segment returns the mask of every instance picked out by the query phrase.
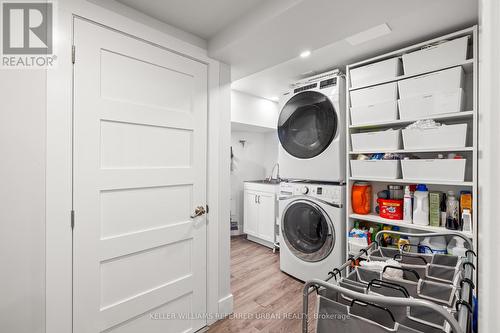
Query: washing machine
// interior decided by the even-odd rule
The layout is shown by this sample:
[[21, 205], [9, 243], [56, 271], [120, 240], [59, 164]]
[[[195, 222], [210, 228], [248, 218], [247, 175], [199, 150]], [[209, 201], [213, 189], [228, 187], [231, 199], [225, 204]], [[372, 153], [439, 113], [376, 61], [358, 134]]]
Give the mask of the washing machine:
[[314, 76], [295, 84], [293, 90], [283, 95], [279, 102], [281, 108], [277, 128], [280, 145], [278, 159], [282, 179], [293, 179], [344, 183], [346, 178], [345, 167], [345, 79], [340, 71], [336, 70]]
[[329, 271], [342, 265], [345, 261], [346, 244], [345, 211], [343, 204], [345, 197], [345, 186], [304, 182], [282, 182], [280, 186], [279, 203], [279, 216], [280, 270], [298, 279], [304, 281], [316, 278], [321, 279], [326, 279]]

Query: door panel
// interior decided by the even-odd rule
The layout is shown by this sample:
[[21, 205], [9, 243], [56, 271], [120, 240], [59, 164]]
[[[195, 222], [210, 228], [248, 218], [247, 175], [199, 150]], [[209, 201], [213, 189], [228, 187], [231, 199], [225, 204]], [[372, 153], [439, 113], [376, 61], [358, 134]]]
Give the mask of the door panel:
[[101, 262], [100, 268], [101, 272], [101, 307], [105, 308], [135, 296], [164, 285], [170, 281], [174, 281], [190, 274], [192, 264], [190, 260], [192, 247], [191, 239], [165, 245], [146, 251], [142, 252], [123, 258], [113, 259]]
[[[196, 315], [206, 313], [206, 217], [189, 218], [196, 206], [206, 204], [206, 161], [207, 69], [205, 65], [144, 42], [76, 18], [74, 33], [76, 49], [76, 61], [74, 69], [74, 202], [75, 217], [74, 242], [74, 332], [194, 332], [207, 324], [204, 318]], [[161, 315], [176, 313], [184, 318], [161, 319]]]
[[183, 167], [187, 168], [191, 167], [193, 130], [178, 129], [161, 126], [156, 126], [126, 123], [113, 121], [101, 121], [100, 137], [101, 165], [102, 168], [124, 168], [179, 167]]
[[100, 197], [101, 207], [101, 237], [104, 239], [126, 234], [133, 233], [146, 229], [154, 229], [172, 225], [181, 220], [190, 214], [192, 210], [191, 206], [193, 189], [192, 185], [179, 185], [177, 186], [170, 186], [124, 189], [101, 191]]
[[[177, 71], [173, 68], [166, 67], [161, 64], [155, 63], [150, 63], [145, 59], [137, 59], [125, 54], [114, 53], [107, 50], [102, 50], [101, 55], [101, 62], [102, 66], [101, 75], [101, 94], [103, 99], [108, 99], [142, 105], [152, 106], [162, 108], [169, 110], [188, 112], [192, 112], [192, 100], [195, 93], [195, 86], [190, 73]], [[136, 87], [141, 87], [141, 89], [136, 89]]]
[[244, 232], [250, 235], [254, 236], [258, 236], [258, 228], [259, 208], [257, 202], [257, 194], [253, 192], [245, 190], [244, 193]]
[[155, 309], [151, 316], [149, 313], [140, 316], [129, 322], [116, 326], [105, 333], [137, 333], [141, 332], [146, 333], [184, 332], [189, 332], [191, 328], [189, 321], [176, 318], [168, 320], [168, 330], [165, 330], [165, 321], [167, 321], [161, 314], [182, 313], [189, 313], [191, 308], [191, 304], [193, 300], [193, 295], [189, 293]]
[[261, 238], [270, 242], [274, 242], [274, 231], [275, 215], [275, 211], [274, 194], [260, 193], [258, 203], [259, 201], [259, 233]]

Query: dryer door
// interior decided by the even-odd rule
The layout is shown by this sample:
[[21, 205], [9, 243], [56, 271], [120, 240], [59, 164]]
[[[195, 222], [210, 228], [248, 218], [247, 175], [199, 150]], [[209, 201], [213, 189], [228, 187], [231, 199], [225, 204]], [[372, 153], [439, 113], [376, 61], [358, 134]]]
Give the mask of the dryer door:
[[324, 210], [317, 204], [312, 201], [299, 199], [293, 201], [287, 206], [286, 206], [282, 215], [281, 228], [282, 235], [288, 249], [297, 257], [302, 260], [312, 262], [320, 261], [327, 257], [333, 249], [335, 244], [335, 231], [331, 220]]
[[338, 120], [334, 107], [328, 97], [316, 91], [305, 91], [297, 94], [288, 100], [282, 109], [278, 122], [278, 136], [282, 146], [289, 154], [297, 158], [304, 159], [312, 158], [322, 153], [330, 144], [337, 134]]

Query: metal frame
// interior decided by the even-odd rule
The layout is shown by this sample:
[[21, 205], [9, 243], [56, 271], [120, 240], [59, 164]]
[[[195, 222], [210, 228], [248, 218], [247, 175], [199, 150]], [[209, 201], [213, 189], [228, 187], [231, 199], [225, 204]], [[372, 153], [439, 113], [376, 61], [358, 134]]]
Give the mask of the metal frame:
[[362, 249], [354, 257], [350, 257], [344, 264], [328, 273], [329, 277], [325, 280], [314, 279], [306, 282], [303, 289], [303, 294], [302, 333], [308, 333], [308, 321], [309, 295], [320, 288], [324, 288], [328, 290], [333, 290], [362, 301], [373, 302], [378, 304], [407, 306], [427, 308], [438, 313], [444, 317], [455, 333], [468, 333], [469, 329], [470, 315], [472, 311], [472, 290], [474, 287], [472, 280], [475, 267], [473, 263], [475, 254], [471, 249], [466, 252], [466, 260], [462, 265], [464, 272], [464, 278], [461, 283], [461, 289], [460, 298], [455, 305], [458, 312], [458, 320], [455, 319], [453, 315], [442, 307], [432, 302], [424, 300], [392, 297], [364, 294], [353, 291], [327, 282], [333, 278], [337, 279], [337, 273], [340, 277], [342, 271], [351, 265], [351, 263], [360, 258], [377, 245], [384, 234], [389, 234], [420, 237], [452, 236], [459, 237], [465, 240], [469, 246], [469, 248], [473, 248], [473, 241], [468, 238], [459, 232], [449, 231], [434, 233], [426, 233], [418, 234], [387, 230], [383, 230], [376, 234], [376, 241], [371, 244], [367, 247]]
[[455, 319], [452, 314], [445, 310], [443, 307], [428, 301], [417, 299], [413, 299], [394, 297], [378, 296], [366, 294], [362, 294], [333, 284], [330, 284], [321, 280], [315, 279], [307, 282], [304, 287], [303, 302], [303, 309], [304, 315], [302, 332], [307, 333], [308, 331], [307, 327], [308, 323], [307, 319], [309, 288], [312, 287], [322, 287], [327, 289], [336, 291], [361, 301], [374, 302], [378, 304], [407, 306], [427, 308], [438, 313], [444, 317], [455, 333], [464, 333], [459, 323]]

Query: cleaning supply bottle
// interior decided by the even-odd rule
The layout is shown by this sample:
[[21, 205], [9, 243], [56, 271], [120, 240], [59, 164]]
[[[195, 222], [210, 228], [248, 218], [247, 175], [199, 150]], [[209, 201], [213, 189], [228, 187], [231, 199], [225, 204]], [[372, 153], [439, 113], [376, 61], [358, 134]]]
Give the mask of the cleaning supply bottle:
[[408, 223], [412, 223], [412, 215], [413, 211], [412, 206], [412, 198], [409, 185], [405, 187], [404, 199], [403, 218], [403, 220], [407, 222]]
[[445, 193], [443, 193], [442, 196], [441, 201], [441, 205], [440, 209], [441, 213], [440, 222], [440, 226], [444, 228], [445, 226], [446, 228], [446, 219], [447, 215], [446, 213], [447, 209], [446, 207], [447, 197]]
[[448, 244], [447, 249], [448, 254], [456, 256], [465, 257], [465, 256], [467, 249], [465, 246], [465, 240], [460, 237], [453, 237]]
[[435, 237], [425, 237], [423, 241], [420, 242], [418, 249], [419, 249], [419, 253], [440, 254], [446, 254], [447, 252], [447, 245], [446, 238], [443, 236], [437, 236]]
[[409, 251], [407, 250], [411, 247], [407, 247], [407, 245], [410, 245], [410, 241], [409, 241], [408, 237], [404, 236], [402, 236], [399, 240], [397, 244], [399, 249], [402, 251]]
[[[460, 212], [460, 218], [461, 216], [462, 217], [464, 210], [468, 210], [470, 216], [472, 209], [472, 193], [469, 191], [461, 191], [458, 200], [459, 200]], [[461, 218], [460, 223], [460, 229], [464, 230], [463, 229], [464, 220]]]
[[448, 191], [448, 193], [446, 203], [447, 210], [446, 213], [446, 228], [452, 230], [459, 230], [460, 226], [459, 215], [459, 203], [455, 196], [455, 195], [453, 191]]
[[413, 220], [413, 224], [422, 225], [429, 225], [429, 193], [427, 187], [423, 184], [419, 184], [416, 189], [414, 193], [414, 197]]
[[418, 237], [410, 236], [408, 238], [411, 245], [413, 245], [408, 247], [404, 250], [406, 250], [406, 252], [417, 253], [418, 251], [418, 246], [420, 243], [420, 238]]
[[472, 233], [472, 225], [471, 214], [469, 209], [464, 209], [462, 213], [462, 221], [463, 225], [462, 226], [462, 231]]

